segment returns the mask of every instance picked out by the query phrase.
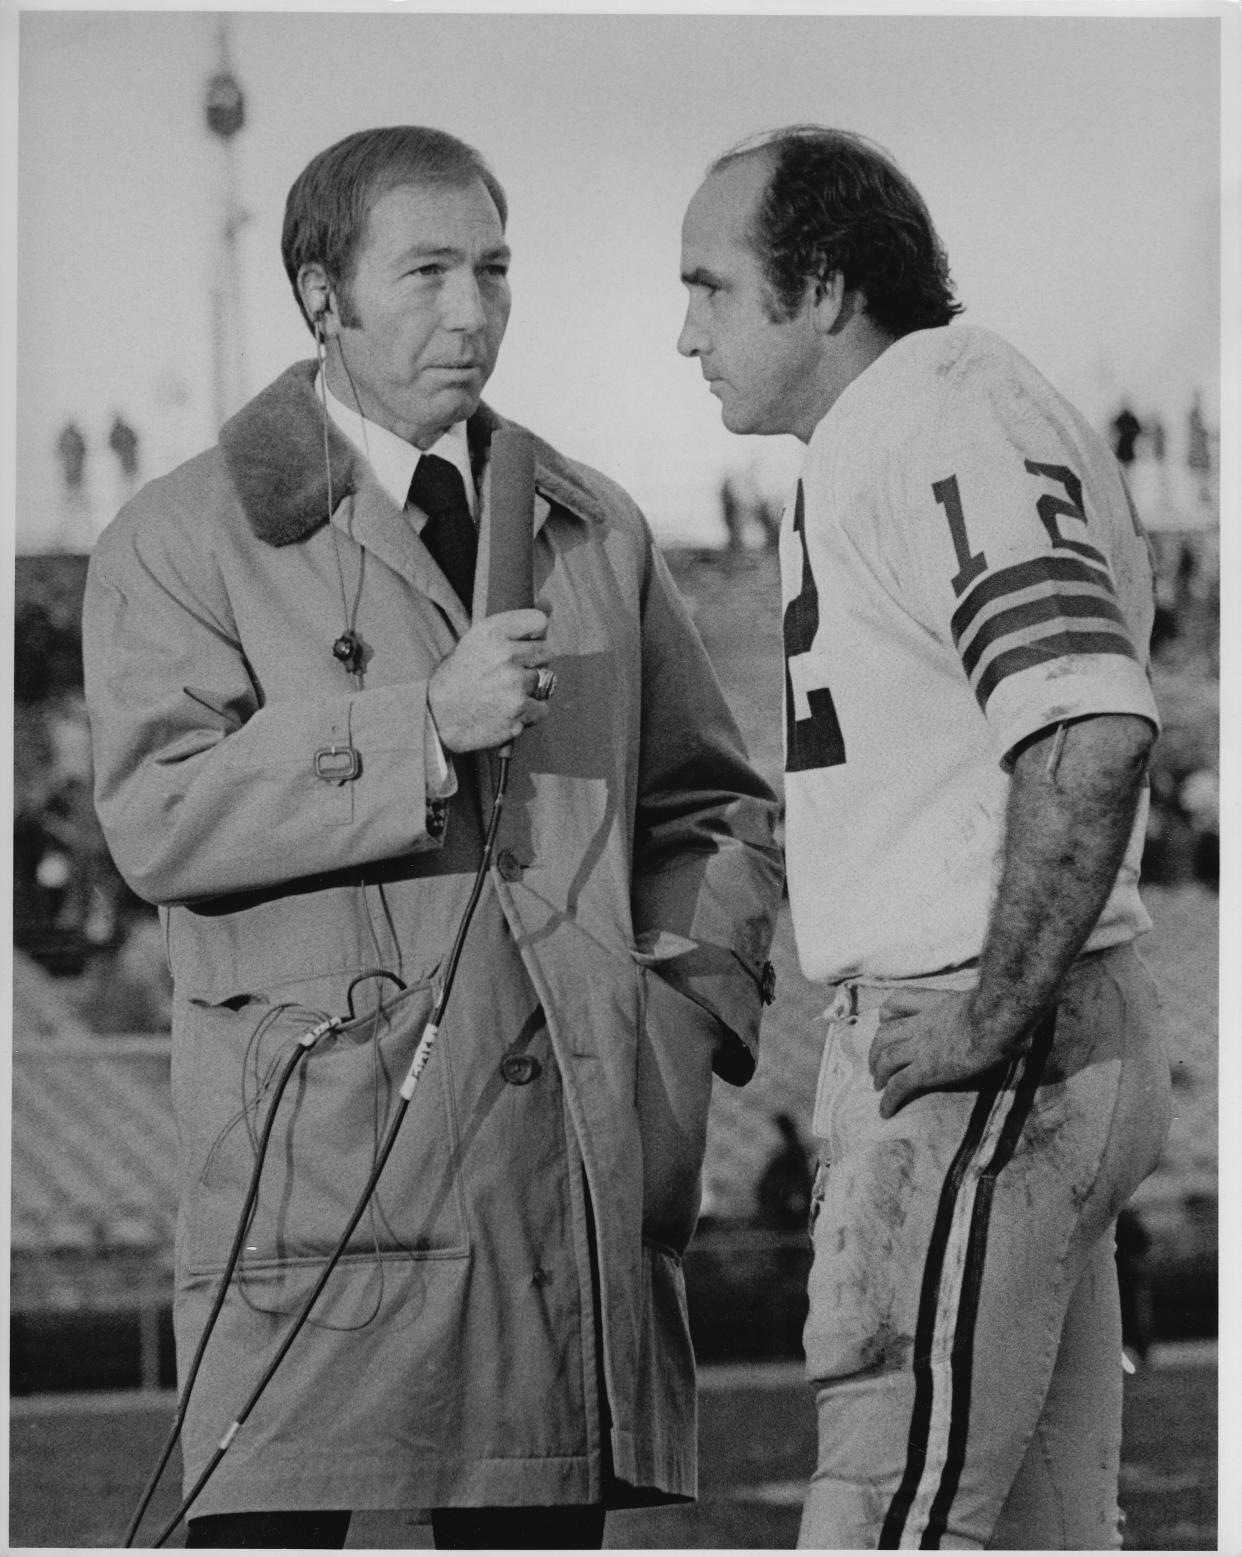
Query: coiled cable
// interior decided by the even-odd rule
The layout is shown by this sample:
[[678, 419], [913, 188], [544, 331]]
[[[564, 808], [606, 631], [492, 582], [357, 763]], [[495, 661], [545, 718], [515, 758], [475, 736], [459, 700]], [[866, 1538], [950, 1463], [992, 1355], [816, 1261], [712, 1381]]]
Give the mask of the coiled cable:
[[[216, 1470], [307, 1321], [365, 1211], [394, 1146], [420, 1076], [433, 1051], [445, 1013], [468, 932], [490, 868], [512, 761], [509, 752], [500, 752], [496, 788], [479, 865], [444, 970], [439, 993], [400, 1090], [400, 1100], [352, 1214], [289, 1331], [188, 1494], [153, 1545], [161, 1548], [180, 1524]], [[124, 1544], [128, 1545], [179, 1432], [192, 1385], [206, 1345], [206, 1330], [196, 1354], [178, 1412], [175, 1428]], [[224, 1299], [257, 1192], [261, 1159], [252, 1176], [245, 1209], [209, 1323], [213, 1325]], [[264, 1150], [271, 1131], [277, 1102], [302, 1056], [317, 1039], [339, 1022], [331, 1019], [304, 1037], [281, 1077], [264, 1129]]]

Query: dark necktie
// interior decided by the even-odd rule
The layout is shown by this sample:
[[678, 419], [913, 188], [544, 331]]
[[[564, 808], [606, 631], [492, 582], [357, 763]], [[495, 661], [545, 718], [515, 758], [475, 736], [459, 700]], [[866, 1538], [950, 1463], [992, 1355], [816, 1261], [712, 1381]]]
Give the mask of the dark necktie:
[[431, 454], [423, 454], [418, 461], [410, 487], [408, 501], [423, 510], [429, 517], [420, 537], [469, 611], [472, 604], [474, 575], [478, 541], [476, 528], [468, 506], [462, 476], [451, 462]]

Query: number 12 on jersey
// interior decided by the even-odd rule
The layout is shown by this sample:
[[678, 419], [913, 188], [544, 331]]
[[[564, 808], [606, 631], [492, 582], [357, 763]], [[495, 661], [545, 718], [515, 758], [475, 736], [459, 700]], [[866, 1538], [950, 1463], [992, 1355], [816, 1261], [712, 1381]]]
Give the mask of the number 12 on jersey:
[[799, 594], [786, 607], [783, 619], [785, 674], [785, 770], [792, 773], [841, 765], [846, 761], [844, 742], [831, 693], [827, 687], [814, 685], [811, 678], [809, 653], [819, 628], [819, 599], [806, 545], [803, 486], [797, 483], [793, 529], [801, 546], [802, 576]]

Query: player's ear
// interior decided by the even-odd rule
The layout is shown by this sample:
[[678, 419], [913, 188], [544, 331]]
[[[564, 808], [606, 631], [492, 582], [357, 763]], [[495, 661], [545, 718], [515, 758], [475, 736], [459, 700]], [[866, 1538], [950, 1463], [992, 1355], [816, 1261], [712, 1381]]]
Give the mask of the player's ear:
[[812, 316], [815, 327], [822, 334], [834, 333], [840, 330], [853, 314], [865, 309], [865, 300], [860, 292], [848, 290], [843, 271], [835, 270], [827, 273], [813, 283]]

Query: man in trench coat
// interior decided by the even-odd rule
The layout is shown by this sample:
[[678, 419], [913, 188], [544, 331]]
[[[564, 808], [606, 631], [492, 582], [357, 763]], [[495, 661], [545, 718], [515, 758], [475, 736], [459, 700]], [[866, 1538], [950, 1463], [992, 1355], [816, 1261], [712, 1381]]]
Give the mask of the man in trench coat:
[[437, 517], [422, 508], [417, 470], [431, 448], [454, 469], [473, 520], [490, 514], [488, 442], [505, 421], [479, 402], [509, 316], [504, 193], [476, 153], [442, 132], [405, 128], [356, 134], [316, 157], [292, 188], [285, 216], [284, 261], [320, 358], [293, 366], [225, 425], [218, 446], [143, 489], [104, 533], [92, 558], [83, 627], [99, 812], [117, 863], [135, 890], [160, 907], [174, 979], [173, 1090], [181, 1142], [175, 1321], [182, 1376], [198, 1343], [239, 1219], [276, 1077], [306, 1031], [333, 1018], [281, 1097], [238, 1269], [205, 1353], [182, 1436], [190, 1487], [281, 1342], [358, 1199], [434, 999], [480, 856], [497, 778], [496, 746], [518, 735], [493, 858], [443, 1023], [383, 1177], [301, 1335], [190, 1511], [190, 1545], [342, 1545], [354, 1508], [428, 1508], [438, 1545], [600, 1545], [606, 1507], [693, 1497], [696, 1483], [694, 1376], [680, 1258], [694, 1225], [712, 1071], [737, 1084], [751, 1075], [780, 879], [772, 794], [753, 771], [688, 615], [640, 513], [617, 485], [535, 439], [534, 608], [483, 617], [484, 575], [454, 591]]

